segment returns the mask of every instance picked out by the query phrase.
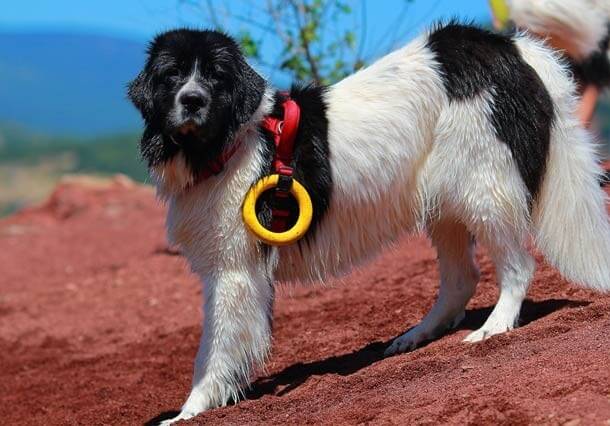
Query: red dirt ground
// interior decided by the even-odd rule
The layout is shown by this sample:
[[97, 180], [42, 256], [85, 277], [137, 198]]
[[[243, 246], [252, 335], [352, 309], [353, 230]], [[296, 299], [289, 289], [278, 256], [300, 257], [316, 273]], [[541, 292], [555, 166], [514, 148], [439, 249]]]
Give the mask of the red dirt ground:
[[[462, 328], [414, 352], [384, 359], [381, 352], [392, 338], [417, 323], [435, 300], [438, 276], [434, 252], [424, 238], [413, 238], [343, 281], [323, 287], [290, 288], [279, 295], [275, 308], [273, 353], [266, 373], [261, 374], [245, 402], [205, 413], [193, 421], [202, 424], [532, 424], [610, 424], [610, 295], [603, 296], [571, 286], [539, 258], [539, 267], [522, 316], [522, 328], [474, 345], [460, 342], [469, 330], [481, 325], [497, 295], [492, 266], [484, 254], [478, 253], [483, 278]], [[0, 222], [0, 416], [3, 424], [142, 424], [180, 406], [189, 391], [192, 363], [198, 342], [201, 317], [199, 284], [181, 257], [166, 247], [163, 228], [164, 212], [149, 188], [137, 186], [120, 177], [110, 184], [63, 183], [43, 206], [24, 211]]]

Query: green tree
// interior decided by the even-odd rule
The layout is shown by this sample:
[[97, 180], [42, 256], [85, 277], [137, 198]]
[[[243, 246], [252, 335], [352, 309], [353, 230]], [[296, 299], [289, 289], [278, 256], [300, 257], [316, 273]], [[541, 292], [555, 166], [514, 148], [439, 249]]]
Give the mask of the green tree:
[[[225, 5], [218, 5], [212, 0], [179, 0], [179, 4], [195, 9], [203, 19], [203, 23], [222, 30], [227, 27], [231, 21], [237, 21], [242, 29], [237, 35], [246, 55], [271, 70], [278, 69], [289, 74], [293, 79], [328, 84], [336, 81], [363, 67], [370, 58], [365, 57], [364, 50], [367, 37], [366, 31], [367, 21], [367, 1], [331, 0], [263, 0], [256, 2], [244, 2], [240, 7], [231, 9]], [[402, 36], [398, 29], [412, 0], [404, 0], [403, 9], [396, 14], [397, 22], [389, 23], [385, 44], [387, 51]], [[260, 53], [263, 43], [280, 43], [281, 51], [275, 63], [265, 62]], [[383, 2], [376, 2], [377, 7], [382, 7]], [[358, 6], [358, 14], [354, 10], [354, 5]], [[380, 45], [377, 50], [384, 49]]]

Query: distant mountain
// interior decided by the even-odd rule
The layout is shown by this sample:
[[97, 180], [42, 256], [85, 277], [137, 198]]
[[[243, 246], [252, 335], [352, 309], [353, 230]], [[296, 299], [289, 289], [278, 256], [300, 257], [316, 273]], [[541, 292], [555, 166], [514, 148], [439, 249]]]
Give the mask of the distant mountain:
[[83, 173], [103, 176], [122, 173], [141, 181], [146, 180], [147, 174], [145, 163], [140, 160], [138, 149], [139, 134], [135, 132], [100, 136], [57, 136], [32, 132], [14, 125], [4, 125], [0, 122], [0, 217], [23, 207], [42, 200], [64, 173]]
[[125, 86], [137, 73], [144, 61], [145, 43], [111, 36], [49, 33], [13, 33], [0, 31], [0, 122], [10, 122], [39, 133], [64, 134], [81, 136], [113, 133], [137, 129], [140, 125], [139, 115], [125, 98]]
[[[48, 143], [49, 137], [54, 141], [60, 136], [68, 136], [74, 139], [90, 139], [103, 135], [137, 132], [141, 126], [139, 115], [125, 98], [125, 88], [128, 81], [135, 77], [144, 62], [146, 43], [116, 36], [50, 32], [12, 32], [0, 30], [0, 141], [29, 138], [28, 142]], [[610, 96], [604, 96], [598, 110], [598, 124], [605, 140], [610, 139]], [[26, 130], [18, 135], [15, 130]]]

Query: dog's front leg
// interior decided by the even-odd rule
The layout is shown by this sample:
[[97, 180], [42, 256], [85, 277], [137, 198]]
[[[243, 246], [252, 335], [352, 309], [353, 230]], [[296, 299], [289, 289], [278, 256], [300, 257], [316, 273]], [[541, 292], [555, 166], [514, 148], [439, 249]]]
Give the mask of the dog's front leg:
[[273, 287], [272, 280], [264, 270], [248, 271], [233, 269], [203, 276], [204, 312], [203, 331], [194, 367], [192, 390], [179, 415], [165, 423], [170, 424], [175, 421], [190, 418], [208, 409], [226, 405], [231, 400], [237, 401], [244, 387], [248, 385], [254, 370], [263, 364], [268, 353], [271, 339], [271, 321], [273, 297]]

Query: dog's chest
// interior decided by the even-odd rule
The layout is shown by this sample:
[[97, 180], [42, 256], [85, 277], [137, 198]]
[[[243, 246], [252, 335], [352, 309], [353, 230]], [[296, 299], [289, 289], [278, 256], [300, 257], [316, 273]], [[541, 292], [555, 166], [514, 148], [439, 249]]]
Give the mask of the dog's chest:
[[219, 203], [227, 196], [221, 187], [214, 190], [208, 190], [196, 188], [188, 193], [170, 200], [167, 218], [167, 226], [168, 238], [172, 244], [176, 244], [188, 250], [192, 249], [194, 245], [201, 245], [202, 239], [206, 236], [205, 240], [206, 244], [213, 244], [213, 236], [218, 235], [222, 226], [222, 222], [226, 219], [228, 209], [224, 209], [225, 215], [221, 214], [221, 210], [214, 207]]
[[241, 154], [235, 160], [235, 164], [220, 175], [210, 178], [178, 196], [171, 197], [168, 204], [167, 225], [168, 238], [171, 243], [180, 246], [184, 254], [191, 262], [203, 265], [207, 268], [213, 268], [221, 261], [223, 256], [233, 257], [252, 249], [252, 237], [247, 234], [241, 215], [241, 206], [246, 193], [257, 177], [260, 169], [260, 155], [255, 148]]

